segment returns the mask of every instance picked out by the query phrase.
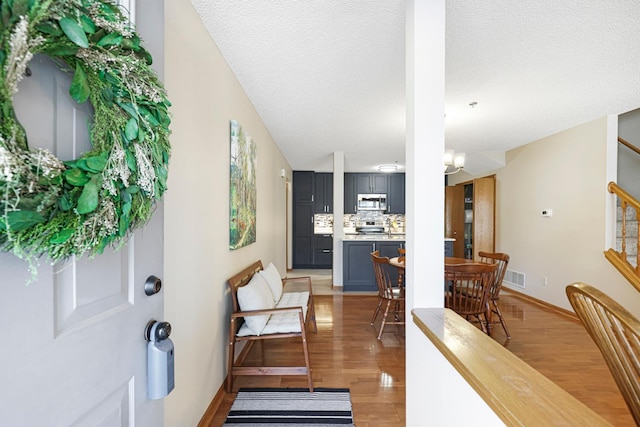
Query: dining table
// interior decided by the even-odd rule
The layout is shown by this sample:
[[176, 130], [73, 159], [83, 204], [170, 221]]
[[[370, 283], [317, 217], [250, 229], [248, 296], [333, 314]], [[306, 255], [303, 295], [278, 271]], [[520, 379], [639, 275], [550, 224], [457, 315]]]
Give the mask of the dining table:
[[398, 286], [400, 287], [404, 287], [405, 264], [405, 259], [400, 260], [400, 257], [394, 257], [389, 259], [389, 265], [390, 265], [394, 267], [398, 270]]
[[470, 264], [474, 263], [476, 264], [481, 262], [479, 261], [478, 261], [470, 259], [455, 257], [445, 257], [445, 265], [453, 265], [466, 264]]
[[[456, 257], [444, 257], [445, 269], [447, 265], [473, 264], [477, 264], [482, 262], [464, 258]], [[394, 257], [389, 259], [389, 264], [399, 269], [402, 273], [404, 275], [406, 264], [406, 260], [400, 261], [398, 257]], [[487, 315], [489, 332], [490, 334], [490, 329], [492, 313], [490, 309], [488, 309], [488, 302], [487, 305]], [[446, 289], [446, 282], [445, 287]]]
[[400, 262], [399, 257], [394, 257], [389, 259], [389, 264], [399, 269], [405, 270], [405, 260], [401, 261]]
[[[479, 263], [479, 261], [475, 261], [470, 259], [455, 257], [444, 257], [445, 265], [455, 265], [471, 263]], [[404, 270], [406, 265], [404, 260], [402, 261], [399, 260], [399, 257], [394, 257], [389, 259], [389, 264], [397, 268]]]

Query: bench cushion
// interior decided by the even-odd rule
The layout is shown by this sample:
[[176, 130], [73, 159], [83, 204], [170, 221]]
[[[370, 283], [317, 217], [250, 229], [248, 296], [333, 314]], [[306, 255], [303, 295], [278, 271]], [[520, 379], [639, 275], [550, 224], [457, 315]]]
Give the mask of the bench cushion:
[[[238, 288], [237, 294], [238, 302], [241, 311], [245, 311], [265, 309], [269, 309], [275, 306], [272, 294], [267, 283], [261, 275], [255, 274], [247, 285]], [[244, 318], [245, 322], [242, 327], [247, 328], [251, 333], [248, 335], [260, 335], [269, 319], [270, 315], [266, 315], [246, 316]]]
[[[301, 326], [297, 312], [288, 312], [290, 313], [276, 314], [271, 315], [266, 324], [263, 328], [260, 333], [256, 334], [245, 324], [238, 330], [237, 336], [264, 335], [278, 333], [301, 332]], [[283, 293], [281, 299], [276, 306], [278, 308], [294, 307], [301, 306], [303, 311], [303, 319], [306, 319], [307, 306], [309, 298], [309, 291], [302, 292], [289, 292]]]
[[269, 286], [274, 299], [274, 303], [278, 303], [282, 295], [283, 291], [283, 283], [279, 272], [273, 263], [269, 263], [269, 265], [263, 270], [258, 273], [263, 277]]

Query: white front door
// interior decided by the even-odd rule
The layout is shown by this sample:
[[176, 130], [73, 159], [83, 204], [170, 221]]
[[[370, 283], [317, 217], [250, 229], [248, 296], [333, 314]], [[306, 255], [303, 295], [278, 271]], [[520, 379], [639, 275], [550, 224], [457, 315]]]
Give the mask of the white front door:
[[[83, 258], [52, 266], [43, 257], [36, 282], [26, 285], [30, 275], [25, 262], [8, 253], [0, 253], [0, 324], [2, 328], [0, 351], [0, 425], [13, 427], [58, 426], [163, 426], [163, 400], [150, 400], [147, 396], [147, 369], [145, 327], [151, 319], [163, 320], [163, 291], [148, 297], [144, 291], [145, 280], [152, 275], [163, 278], [163, 210], [160, 204], [150, 223], [130, 238], [126, 246], [117, 251], [108, 250], [92, 259]], [[77, 105], [68, 95], [70, 77], [62, 73], [50, 58], [37, 56], [29, 63], [33, 76], [23, 79], [14, 100], [17, 116], [27, 131], [30, 146], [47, 148], [64, 160], [77, 157], [90, 146], [87, 125], [91, 113], [86, 105]]]

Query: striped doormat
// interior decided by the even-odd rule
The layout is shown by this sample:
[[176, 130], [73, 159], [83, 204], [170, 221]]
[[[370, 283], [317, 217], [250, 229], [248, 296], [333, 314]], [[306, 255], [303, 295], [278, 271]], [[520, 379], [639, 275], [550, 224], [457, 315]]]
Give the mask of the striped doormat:
[[242, 424], [246, 424], [254, 426], [271, 426], [286, 425], [290, 427], [315, 425], [322, 426], [353, 426], [353, 420], [349, 389], [317, 388], [311, 393], [305, 388], [240, 388], [228, 415], [224, 426], [232, 426]]

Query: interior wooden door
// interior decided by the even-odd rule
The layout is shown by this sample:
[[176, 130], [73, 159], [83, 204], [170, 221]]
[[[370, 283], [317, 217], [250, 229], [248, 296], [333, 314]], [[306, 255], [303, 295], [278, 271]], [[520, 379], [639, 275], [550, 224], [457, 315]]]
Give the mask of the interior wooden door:
[[464, 255], [464, 185], [457, 185], [455, 186], [445, 186], [445, 237], [455, 238], [453, 246], [453, 256], [462, 258]]
[[473, 184], [473, 258], [478, 260], [480, 251], [491, 252], [495, 252], [495, 194], [496, 184], [495, 175], [474, 179]]

